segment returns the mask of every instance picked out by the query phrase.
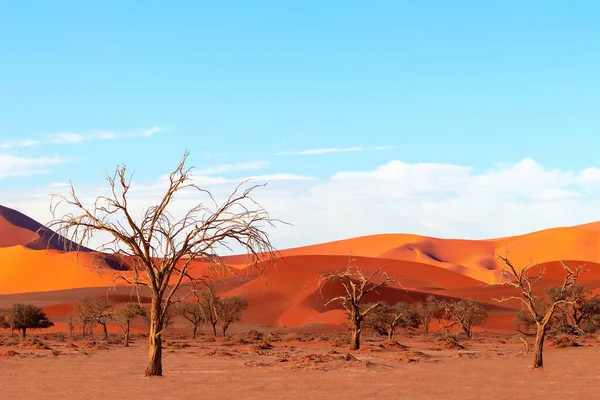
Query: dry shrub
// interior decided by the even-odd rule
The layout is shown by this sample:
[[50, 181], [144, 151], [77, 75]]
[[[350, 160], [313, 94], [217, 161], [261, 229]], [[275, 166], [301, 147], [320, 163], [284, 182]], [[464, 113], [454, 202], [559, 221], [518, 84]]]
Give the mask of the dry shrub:
[[187, 348], [191, 347], [191, 345], [184, 341], [185, 342], [168, 341], [167, 344], [168, 346], [173, 348], [176, 349], [180, 349]]
[[282, 340], [287, 342], [296, 341], [300, 341], [300, 335], [296, 333], [288, 333], [283, 336]]
[[392, 349], [396, 349], [407, 350], [410, 348], [396, 341], [387, 341], [380, 345], [381, 348]]
[[3, 357], [8, 358], [12, 358], [20, 355], [21, 354], [13, 350], [9, 350], [2, 354]]
[[444, 333], [438, 337], [437, 341], [440, 347], [447, 349], [464, 349], [464, 346], [460, 344], [459, 340], [456, 335], [455, 335], [448, 333]]
[[37, 338], [27, 337], [19, 344], [19, 347], [24, 348], [30, 349], [45, 350], [51, 350], [51, 348], [43, 342]]
[[241, 343], [246, 344], [254, 343], [256, 341], [261, 340], [264, 338], [264, 334], [256, 330], [252, 329], [242, 336], [240, 340]]
[[275, 333], [269, 333], [265, 335], [264, 339], [269, 342], [278, 342], [282, 340], [279, 334]]
[[92, 340], [85, 343], [85, 346], [90, 349], [104, 350], [108, 350], [109, 348], [109, 346], [107, 344], [93, 340]]
[[570, 336], [565, 334], [561, 334], [552, 339], [552, 345], [558, 348], [576, 347], [581, 346], [576, 342], [575, 342], [574, 338]]
[[418, 351], [411, 351], [398, 354], [393, 360], [398, 362], [409, 363], [427, 361], [433, 357], [425, 353]]
[[210, 356], [210, 357], [214, 356], [221, 357], [236, 357], [236, 355], [232, 352], [230, 352], [222, 350], [213, 350], [213, 351], [206, 353], [205, 356]]
[[334, 361], [335, 359], [334, 357], [330, 355], [316, 354], [307, 354], [309, 355], [300, 356], [293, 359], [291, 361], [295, 363], [322, 363]]
[[262, 340], [262, 341], [255, 345], [254, 348], [254, 349], [259, 350], [269, 350], [273, 348], [273, 344], [272, 346], [268, 341], [264, 340]]
[[350, 338], [348, 334], [339, 332], [334, 334], [329, 338], [329, 342], [332, 346], [336, 347], [340, 347], [351, 344], [350, 343]]
[[13, 336], [9, 336], [8, 338], [2, 338], [0, 341], [0, 346], [11, 347], [18, 346], [21, 342], [17, 337]]

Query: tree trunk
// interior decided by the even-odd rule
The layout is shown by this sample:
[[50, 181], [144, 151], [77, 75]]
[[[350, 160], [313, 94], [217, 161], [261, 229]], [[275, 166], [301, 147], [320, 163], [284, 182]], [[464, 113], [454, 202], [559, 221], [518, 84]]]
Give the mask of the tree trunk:
[[223, 323], [222, 328], [222, 332], [224, 337], [226, 336], [226, 332], [228, 328], [229, 324], [230, 323]]
[[125, 347], [129, 347], [129, 343], [130, 329], [130, 323], [128, 320], [127, 323], [125, 331], [125, 337], [124, 339], [125, 343]]
[[543, 348], [545, 337], [547, 324], [538, 324], [537, 329], [536, 337], [534, 345], [534, 360], [533, 367], [534, 369], [539, 368], [543, 368]]
[[393, 328], [389, 328], [388, 327], [387, 332], [388, 341], [392, 341], [393, 335]]
[[28, 328], [24, 327], [22, 329], [22, 339], [25, 339], [26, 337], [26, 329]]
[[145, 376], [162, 376], [162, 332], [163, 326], [162, 303], [163, 302], [156, 298], [152, 300], [150, 315], [149, 340], [149, 354]]
[[212, 323], [211, 321], [211, 323], [213, 330], [214, 336], [217, 336], [217, 331], [216, 327], [217, 323], [216, 322]]
[[194, 325], [193, 330], [193, 339], [196, 339], [197, 333], [197, 327], [198, 329], [197, 325]]
[[108, 337], [107, 324], [105, 323], [101, 324], [103, 325], [103, 329], [104, 335], [106, 340], [108, 340], [109, 336]]
[[351, 349], [356, 350], [360, 349], [360, 336], [361, 330], [360, 325], [360, 321], [354, 320], [354, 324], [353, 328], [351, 345]]
[[472, 336], [472, 330], [466, 327], [463, 327], [463, 330], [467, 338], [467, 340], [471, 340]]

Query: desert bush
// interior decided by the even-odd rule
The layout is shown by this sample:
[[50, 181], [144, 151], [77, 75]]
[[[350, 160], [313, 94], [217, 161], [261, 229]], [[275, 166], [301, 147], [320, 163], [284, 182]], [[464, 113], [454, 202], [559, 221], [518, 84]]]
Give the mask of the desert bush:
[[578, 347], [579, 345], [571, 335], [564, 334], [560, 334], [553, 338], [551, 342], [554, 347], [561, 348], [574, 347]]
[[439, 303], [443, 313], [443, 318], [453, 323], [446, 327], [447, 330], [456, 325], [461, 328], [469, 341], [472, 337], [472, 331], [473, 327], [482, 323], [487, 318], [487, 312], [485, 306], [481, 303], [468, 298], [458, 300]]
[[[390, 306], [385, 303], [381, 303], [379, 307], [375, 307], [373, 311], [366, 316], [364, 321], [365, 325], [368, 329], [381, 335], [387, 336], [388, 340], [392, 340], [394, 334], [399, 327], [406, 330], [416, 329], [420, 324], [418, 315], [413, 308], [406, 303], [400, 302]], [[364, 306], [369, 308], [369, 305]]]
[[344, 346], [350, 344], [350, 339], [349, 335], [344, 333], [338, 332], [339, 333], [332, 334], [329, 339], [329, 343], [334, 347], [339, 347]]
[[217, 311], [219, 318], [222, 322], [222, 332], [223, 336], [226, 336], [226, 332], [231, 323], [239, 321], [244, 310], [246, 310], [248, 306], [248, 302], [244, 298], [240, 296], [232, 296], [234, 297], [225, 298], [217, 302]]
[[456, 335], [450, 333], [444, 332], [437, 337], [437, 341], [440, 346], [447, 349], [463, 349], [464, 347], [460, 342], [459, 337]]
[[0, 328], [2, 328], [21, 331], [23, 340], [26, 338], [27, 329], [45, 329], [54, 326], [53, 322], [49, 320], [45, 312], [39, 307], [29, 304], [25, 304], [15, 303], [9, 310], [4, 310], [0, 319]]

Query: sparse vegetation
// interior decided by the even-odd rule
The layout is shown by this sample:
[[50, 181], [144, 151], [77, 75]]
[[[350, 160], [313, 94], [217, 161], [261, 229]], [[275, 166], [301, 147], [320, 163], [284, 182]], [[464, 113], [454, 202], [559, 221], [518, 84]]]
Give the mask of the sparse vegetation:
[[96, 324], [102, 326], [105, 339], [108, 340], [108, 332], [107, 325], [112, 318], [113, 308], [113, 302], [107, 299], [85, 297], [78, 303], [76, 307], [79, 317], [80, 323], [84, 324], [83, 331], [85, 334], [85, 324], [89, 327], [90, 334], [93, 335], [93, 330]]
[[237, 296], [226, 298], [218, 301], [217, 306], [217, 312], [222, 323], [222, 330], [223, 336], [227, 336], [226, 335], [227, 330], [231, 323], [235, 322], [240, 320], [243, 312], [248, 307], [248, 303], [243, 297]]
[[533, 369], [543, 368], [543, 348], [545, 339], [549, 325], [558, 307], [562, 305], [572, 305], [577, 303], [580, 292], [571, 289], [576, 285], [578, 277], [584, 272], [583, 266], [579, 266], [574, 269], [570, 268], [566, 263], [561, 261], [561, 264], [566, 274], [564, 278], [563, 283], [559, 290], [553, 292], [553, 297], [546, 303], [534, 294], [534, 290], [535, 284], [545, 277], [545, 268], [540, 268], [537, 276], [529, 275], [534, 265], [531, 263], [520, 269], [517, 269], [506, 256], [498, 256], [504, 263], [502, 274], [504, 281], [502, 284], [517, 288], [520, 292], [520, 296], [510, 296], [494, 300], [498, 302], [504, 302], [512, 299], [516, 299], [522, 302], [529, 312], [536, 326], [536, 335], [534, 347], [534, 354]]
[[[360, 348], [361, 325], [365, 317], [376, 308], [380, 306], [380, 302], [372, 304], [368, 307], [361, 307], [361, 304], [367, 294], [372, 292], [377, 293], [377, 289], [382, 287], [393, 281], [384, 270], [385, 266], [379, 268], [370, 274], [365, 276], [360, 268], [355, 264], [354, 260], [350, 260], [345, 271], [341, 272], [323, 274], [318, 284], [318, 291], [323, 295], [323, 290], [327, 284], [338, 283], [343, 287], [343, 291], [341, 295], [337, 295], [331, 298], [326, 302], [326, 306], [337, 301], [345, 310], [350, 323], [352, 333], [351, 348], [355, 350]], [[377, 277], [380, 282], [373, 282]]]
[[454, 326], [460, 327], [469, 341], [472, 337], [472, 333], [473, 327], [482, 323], [487, 318], [487, 312], [485, 306], [481, 303], [468, 298], [464, 299], [443, 302], [439, 303], [443, 314], [443, 318], [451, 322], [451, 323], [445, 327], [448, 329]]
[[[366, 327], [376, 332], [381, 335], [385, 335], [390, 342], [393, 338], [394, 334], [398, 328], [402, 328], [406, 330], [419, 328], [419, 321], [413, 308], [408, 303], [397, 303], [391, 306], [386, 303], [382, 303], [379, 307], [377, 307], [366, 317], [364, 322]], [[371, 304], [364, 307], [371, 307]]]
[[197, 335], [197, 330], [203, 323], [207, 321], [206, 315], [201, 303], [198, 301], [194, 301], [196, 302], [182, 303], [180, 310], [181, 315], [191, 324], [193, 335], [193, 339], [196, 339]]
[[440, 304], [433, 295], [429, 295], [425, 301], [419, 301], [412, 304], [411, 305], [415, 315], [425, 335], [429, 335], [429, 330], [431, 323], [435, 317], [441, 310]]
[[27, 335], [27, 329], [45, 329], [54, 326], [53, 322], [49, 320], [45, 312], [39, 307], [29, 304], [16, 303], [4, 313], [0, 321], [0, 327], [7, 329], [11, 329], [11, 332], [16, 330], [21, 332], [23, 341]]
[[129, 348], [130, 338], [130, 334], [131, 324], [135, 319], [140, 318], [147, 318], [148, 314], [147, 310], [138, 303], [129, 302], [125, 304], [115, 312], [114, 311], [113, 318], [114, 320], [119, 326], [122, 330], [124, 335], [124, 346]]
[[[208, 191], [197, 186], [191, 175], [191, 169], [185, 166], [189, 154], [187, 151], [180, 162], [164, 181], [166, 189], [160, 201], [143, 212], [141, 221], [136, 221], [137, 210], [130, 207], [131, 176], [124, 165], [117, 168], [113, 176], [107, 175], [110, 195], [98, 197], [89, 208], [83, 204], [72, 184], [69, 195], [54, 194], [51, 205], [52, 213], [56, 215], [60, 206], [65, 205], [70, 209], [47, 226], [55, 230], [57, 235], [70, 238], [80, 246], [85, 246], [94, 234], [107, 234], [112, 238], [97, 249], [99, 255], [103, 253], [113, 253], [123, 262], [120, 269], [111, 268], [103, 256], [99, 258], [97, 264], [100, 271], [115, 274], [115, 281], [121, 280], [138, 288], [142, 286], [148, 289], [151, 295], [149, 326], [149, 353], [145, 376], [162, 376], [162, 339], [165, 328], [165, 315], [172, 304], [183, 301], [187, 294], [179, 295], [186, 286], [193, 292], [202, 278], [190, 275], [190, 267], [194, 261], [204, 261], [217, 267], [224, 273], [228, 268], [216, 253], [219, 248], [233, 242], [245, 249], [251, 257], [249, 265], [254, 266], [262, 273], [262, 265], [259, 260], [267, 258], [274, 260], [274, 249], [264, 228], [277, 222], [251, 198], [253, 191], [262, 185], [255, 185], [242, 190], [246, 182], [241, 183], [222, 204], [218, 204]], [[183, 217], [175, 218], [179, 213], [171, 210], [173, 199], [191, 190], [195, 195], [207, 195], [211, 204], [200, 203], [184, 211]], [[73, 249], [66, 245], [67, 250], [79, 250], [83, 247]]]

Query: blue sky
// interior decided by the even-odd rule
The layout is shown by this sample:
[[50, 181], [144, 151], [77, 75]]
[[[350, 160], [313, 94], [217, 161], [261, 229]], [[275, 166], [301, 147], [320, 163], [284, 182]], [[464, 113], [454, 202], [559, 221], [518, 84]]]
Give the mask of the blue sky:
[[[0, 183], [7, 203], [14, 204], [24, 190], [43, 190], [46, 185], [73, 179], [75, 183], [88, 184], [102, 180], [102, 171], [123, 162], [136, 169], [137, 178], [152, 180], [169, 171], [186, 148], [192, 151], [191, 161], [199, 170], [210, 169], [226, 179], [252, 175], [291, 174], [316, 178], [322, 184], [341, 171], [372, 171], [391, 162], [432, 163], [473, 168], [471, 174], [486, 173], [501, 163], [512, 165], [529, 158], [547, 170], [556, 169], [577, 174], [583, 169], [597, 166], [600, 132], [600, 3], [593, 1], [316, 1], [148, 2], [0, 1], [0, 162]], [[328, 148], [361, 150], [317, 154], [279, 154]], [[456, 229], [463, 236], [492, 235], [497, 231]], [[448, 229], [414, 228], [420, 232], [453, 235], [452, 223]], [[563, 222], [541, 216], [531, 228]], [[368, 229], [331, 233], [340, 236], [387, 228], [374, 225]], [[600, 217], [581, 213], [572, 221]], [[404, 231], [400, 216], [397, 230]]]

